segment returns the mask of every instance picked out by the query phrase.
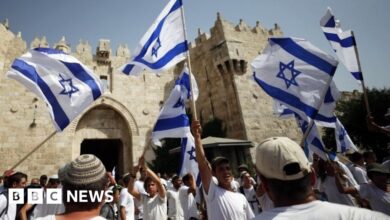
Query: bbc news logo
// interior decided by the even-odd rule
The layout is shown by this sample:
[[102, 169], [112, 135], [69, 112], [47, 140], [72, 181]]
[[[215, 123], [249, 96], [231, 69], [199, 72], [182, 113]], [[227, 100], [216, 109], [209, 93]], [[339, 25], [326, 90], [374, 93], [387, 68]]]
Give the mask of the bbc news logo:
[[[74, 202], [85, 203], [90, 201], [93, 202], [102, 202], [103, 200], [106, 202], [113, 202], [113, 196], [111, 191], [100, 191], [80, 190], [76, 190], [72, 191], [68, 190], [65, 202]], [[62, 197], [63, 199], [63, 194], [62, 189], [46, 189], [45, 194], [43, 189], [39, 188], [40, 189], [36, 189], [30, 188], [32, 189], [27, 189], [27, 204], [43, 204], [45, 196], [46, 200], [45, 204], [62, 204], [63, 202]], [[8, 200], [10, 204], [25, 204], [25, 189], [12, 189], [12, 188], [8, 190]]]

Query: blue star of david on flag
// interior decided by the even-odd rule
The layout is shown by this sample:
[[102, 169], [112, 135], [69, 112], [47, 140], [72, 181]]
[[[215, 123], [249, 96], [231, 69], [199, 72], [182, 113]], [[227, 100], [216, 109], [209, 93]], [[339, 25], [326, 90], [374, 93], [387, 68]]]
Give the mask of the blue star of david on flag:
[[70, 97], [73, 95], [71, 94], [78, 92], [79, 90], [78, 88], [74, 86], [71, 78], [65, 80], [61, 74], [59, 74], [60, 78], [59, 82], [63, 88], [63, 90], [59, 93], [63, 95], [68, 95]]
[[180, 108], [178, 107], [184, 108], [184, 100], [181, 98], [180, 97], [173, 107], [176, 108]]
[[194, 145], [193, 147], [192, 145], [191, 150], [187, 151], [187, 152], [190, 156], [189, 160], [195, 160], [197, 163], [196, 156], [194, 156], [195, 150]]
[[346, 133], [345, 129], [341, 128], [339, 131], [338, 139], [339, 139], [342, 151], [343, 150], [347, 149], [346, 148], [346, 146], [345, 139]]
[[[292, 85], [299, 86], [296, 81], [295, 79], [301, 72], [295, 69], [294, 68], [294, 60], [293, 60], [287, 64], [285, 64], [281, 62], [279, 64], [279, 71], [277, 75], [277, 77], [283, 79], [285, 82], [287, 89]], [[291, 77], [289, 80], [286, 76], [285, 71], [286, 69], [290, 71], [291, 75]]]
[[157, 53], [158, 51], [161, 47], [161, 42], [159, 37], [158, 36], [157, 40], [152, 49], [152, 56], [155, 56], [157, 59], [158, 54]]

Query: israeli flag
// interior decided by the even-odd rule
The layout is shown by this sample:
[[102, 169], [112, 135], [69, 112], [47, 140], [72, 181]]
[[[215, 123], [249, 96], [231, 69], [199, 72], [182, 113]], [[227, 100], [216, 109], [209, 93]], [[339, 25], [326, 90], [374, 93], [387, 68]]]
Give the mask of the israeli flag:
[[181, 158], [179, 175], [182, 176], [186, 175], [188, 173], [192, 173], [197, 183], [198, 186], [199, 184], [199, 178], [198, 173], [199, 175], [199, 170], [197, 161], [196, 156], [195, 145], [194, 138], [191, 133], [188, 133], [186, 138], [182, 138], [181, 147]]
[[170, 0], [169, 2], [142, 38], [137, 49], [135, 54], [126, 66], [121, 67], [122, 72], [128, 75], [138, 75], [144, 68], [153, 72], [158, 72], [166, 70], [170, 68], [179, 62], [185, 59], [188, 48], [187, 41], [185, 37], [184, 23], [181, 11], [183, 6], [181, 0]]
[[28, 52], [20, 57], [15, 59], [7, 76], [16, 80], [22, 84], [28, 89], [46, 102], [51, 114], [55, 126], [58, 132], [64, 130], [70, 122], [88, 107], [93, 102], [102, 95], [103, 91], [101, 82], [92, 71], [75, 58], [60, 51], [46, 48], [37, 48]]
[[267, 94], [286, 105], [287, 108], [302, 116], [308, 116], [309, 118], [331, 123], [335, 121], [333, 113], [334, 107], [330, 107], [319, 113], [320, 107], [326, 100], [325, 94], [328, 89], [337, 66], [338, 61], [320, 50], [307, 41], [302, 39], [290, 38], [270, 38], [269, 43], [261, 55], [256, 58], [251, 64], [254, 72], [254, 79]]
[[153, 129], [152, 134], [152, 140], [156, 143], [158, 143], [158, 140], [164, 138], [183, 138], [190, 134], [190, 124], [189, 119], [186, 113], [185, 106], [185, 102], [190, 99], [191, 96], [194, 95], [195, 101], [197, 98], [199, 93], [197, 85], [193, 76], [192, 79], [193, 87], [194, 91], [191, 92], [189, 73], [188, 69], [184, 68], [179, 78], [176, 80], [175, 85], [159, 114], [158, 119]]
[[[324, 101], [319, 110], [319, 113], [316, 115], [315, 120], [318, 125], [325, 127], [335, 128], [335, 124], [337, 119], [335, 116], [328, 118], [330, 117], [326, 117], [322, 116], [325, 115], [329, 112], [331, 112], [335, 109], [337, 100], [339, 99], [341, 95], [335, 84], [333, 80], [332, 81], [326, 93]], [[281, 102], [275, 99], [274, 100], [274, 115], [275, 115], [281, 118], [290, 118], [295, 117], [295, 112], [289, 109]], [[301, 114], [300, 118], [301, 117], [305, 117], [306, 116]]]
[[351, 149], [354, 151], [358, 151], [357, 147], [355, 146], [344, 127], [341, 122], [337, 118], [335, 125], [336, 123], [335, 130], [335, 136], [337, 147], [337, 152], [345, 153], [346, 152]]
[[[310, 130], [308, 135], [304, 141], [304, 150], [307, 157], [312, 161], [314, 153], [324, 160], [337, 160], [337, 158], [336, 154], [325, 149], [325, 146], [319, 133], [318, 130], [316, 123], [314, 123]], [[307, 129], [308, 129], [309, 121], [307, 117], [305, 118], [300, 117], [297, 113], [295, 116], [298, 126], [300, 127], [303, 134], [306, 133]]]
[[359, 66], [358, 59], [356, 52], [356, 42], [353, 34], [351, 30], [346, 31], [342, 31], [340, 27], [339, 23], [335, 18], [329, 6], [325, 15], [321, 19], [320, 24], [326, 38], [330, 43], [338, 58], [344, 65], [347, 69], [353, 76], [359, 82], [363, 80], [363, 76]]

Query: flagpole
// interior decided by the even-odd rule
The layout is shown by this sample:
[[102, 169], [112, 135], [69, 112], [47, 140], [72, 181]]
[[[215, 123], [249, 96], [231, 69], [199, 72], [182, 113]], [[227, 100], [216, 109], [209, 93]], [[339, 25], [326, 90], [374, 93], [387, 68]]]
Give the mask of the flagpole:
[[[193, 115], [192, 120], [197, 120], [197, 115], [195, 102], [193, 86], [192, 77], [191, 61], [190, 57], [190, 53], [189, 48], [188, 48], [187, 53], [187, 61], [189, 70], [190, 84], [191, 89], [192, 93], [191, 98], [191, 105], [192, 113]], [[184, 36], [186, 41], [187, 41], [187, 48], [188, 46], [187, 30], [186, 28], [184, 12], [184, 6], [182, 0], [180, 0], [182, 4], [181, 10], [181, 14], [183, 23]]]
[[[316, 109], [317, 109], [317, 115], [318, 113], [318, 112], [325, 99], [325, 98], [327, 91], [330, 87], [330, 85], [332, 81], [333, 77], [330, 77], [327, 83], [327, 86], [326, 86], [322, 95], [319, 103]], [[310, 121], [307, 129], [301, 141], [301, 146], [304, 147], [304, 142], [307, 137], [309, 134], [314, 124], [314, 118], [316, 117], [310, 118], [309, 116]]]
[[27, 158], [40, 148], [42, 146], [51, 138], [58, 132], [56, 130], [54, 131], [33, 149], [14, 165], [10, 170], [13, 170], [14, 169], [27, 159]]
[[[368, 116], [371, 116], [371, 111], [370, 111], [368, 99], [367, 92], [365, 85], [362, 71], [361, 66], [358, 50], [356, 43], [355, 44], [354, 48], [355, 52], [358, 66], [358, 71], [362, 74], [362, 78], [361, 82], [363, 94], [364, 96], [364, 100]], [[353, 36], [353, 39], [355, 39], [354, 33], [355, 32], [351, 31], [351, 35]]]

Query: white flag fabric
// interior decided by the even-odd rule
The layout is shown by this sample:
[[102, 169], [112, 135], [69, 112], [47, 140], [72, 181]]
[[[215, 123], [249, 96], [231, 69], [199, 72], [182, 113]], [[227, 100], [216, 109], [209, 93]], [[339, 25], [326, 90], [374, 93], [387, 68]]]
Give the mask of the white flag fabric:
[[52, 119], [57, 131], [63, 131], [70, 122], [88, 107], [91, 103], [102, 95], [103, 89], [101, 82], [92, 71], [75, 58], [60, 51], [47, 48], [35, 48], [37, 49], [31, 50], [14, 61], [10, 70], [7, 74], [7, 76], [16, 80], [22, 84], [46, 102], [51, 114]]
[[166, 138], [182, 138], [186, 137], [190, 132], [190, 124], [189, 119], [186, 113], [185, 106], [185, 102], [194, 94], [195, 101], [198, 96], [198, 89], [197, 84], [193, 76], [192, 80], [194, 92], [191, 92], [189, 73], [187, 68], [184, 68], [180, 76], [176, 81], [174, 87], [160, 112], [158, 119], [153, 129], [152, 134], [152, 140], [156, 143], [159, 139]]
[[122, 72], [128, 75], [138, 75], [144, 68], [153, 72], [158, 72], [163, 71], [172, 67], [179, 62], [185, 59], [188, 48], [187, 41], [185, 37], [184, 23], [181, 12], [183, 6], [181, 0], [170, 0], [169, 2], [142, 38], [137, 49], [135, 54], [131, 59], [128, 64], [121, 68]]
[[335, 132], [335, 136], [337, 147], [337, 152], [345, 153], [351, 149], [354, 151], [358, 151], [357, 147], [355, 146], [344, 127], [338, 118], [336, 121]]
[[[313, 159], [313, 155], [314, 153], [318, 155], [321, 159], [326, 160], [337, 160], [336, 154], [332, 152], [328, 152], [325, 148], [325, 146], [319, 133], [318, 130], [316, 123], [314, 123], [308, 135], [304, 141], [304, 150], [307, 157], [311, 160]], [[300, 127], [303, 134], [307, 131], [309, 123], [307, 117], [305, 118], [300, 117], [297, 113], [295, 116], [298, 126]]]
[[325, 14], [321, 19], [320, 24], [325, 36], [331, 45], [336, 54], [338, 58], [352, 75], [355, 79], [359, 81], [363, 80], [363, 76], [358, 64], [358, 58], [356, 52], [356, 43], [355, 39], [351, 30], [344, 31], [340, 28], [339, 24], [336, 20], [330, 8], [328, 8]]
[[254, 79], [267, 94], [283, 103], [291, 110], [302, 116], [306, 115], [310, 118], [327, 122], [334, 122], [333, 108], [329, 108], [319, 114], [320, 105], [325, 101], [324, 97], [328, 89], [338, 64], [337, 60], [318, 49], [306, 40], [294, 38], [270, 38], [269, 43], [261, 55], [256, 58], [251, 64], [254, 72]]
[[182, 139], [181, 148], [181, 163], [179, 175], [182, 176], [186, 175], [187, 173], [191, 173], [194, 177], [196, 182], [198, 183], [197, 178], [199, 173], [198, 164], [196, 159], [196, 155], [194, 138], [191, 133], [188, 133], [187, 137]]

